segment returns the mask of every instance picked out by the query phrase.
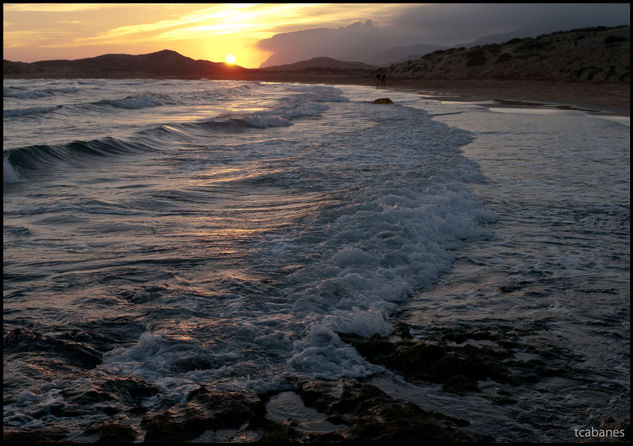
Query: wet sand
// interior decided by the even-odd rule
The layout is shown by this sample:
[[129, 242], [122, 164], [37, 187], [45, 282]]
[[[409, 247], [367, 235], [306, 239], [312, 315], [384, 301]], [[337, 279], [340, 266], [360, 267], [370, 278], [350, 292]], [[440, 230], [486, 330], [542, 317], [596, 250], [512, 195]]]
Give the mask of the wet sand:
[[[387, 79], [387, 85], [379, 87], [378, 90], [403, 89], [420, 93], [432, 99], [451, 101], [465, 101], [470, 102], [495, 101], [497, 106], [523, 106], [536, 107], [541, 106], [601, 112], [630, 117], [630, 83], [555, 82], [551, 81], [507, 80], [436, 80], [414, 79]], [[267, 73], [258, 80], [284, 82], [294, 82], [336, 84], [349, 84], [374, 86], [372, 77], [347, 76], [343, 74], [327, 73], [287, 73]]]
[[605, 112], [611, 114], [630, 116], [630, 84], [605, 83], [601, 84], [530, 81], [421, 81], [397, 81], [393, 83], [393, 88], [405, 88], [412, 89], [442, 100], [455, 100], [479, 102], [484, 101], [496, 101], [495, 107], [502, 106], [515, 107], [519, 106], [536, 107], [554, 107], [562, 109], [575, 109], [588, 111]]

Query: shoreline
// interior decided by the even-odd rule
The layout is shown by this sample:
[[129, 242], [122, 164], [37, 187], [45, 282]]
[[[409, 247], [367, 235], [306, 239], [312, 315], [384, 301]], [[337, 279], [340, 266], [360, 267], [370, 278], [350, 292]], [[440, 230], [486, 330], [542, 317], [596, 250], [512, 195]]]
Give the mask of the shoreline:
[[[466, 102], [478, 103], [488, 101], [495, 101], [495, 106], [530, 107], [545, 107], [607, 114], [615, 116], [630, 116], [630, 84], [540, 81], [516, 80], [457, 80], [387, 79], [387, 84], [376, 89], [380, 91], [398, 90], [420, 94], [431, 100]], [[347, 84], [374, 87], [370, 79], [337, 78], [303, 79], [299, 77], [293, 79], [265, 80], [276, 82], [287, 82], [337, 84]]]
[[494, 101], [496, 107], [502, 106], [517, 107], [544, 107], [602, 113], [619, 116], [630, 116], [630, 86], [626, 84], [595, 84], [535, 81], [515, 81], [511, 80], [497, 81], [429, 81], [416, 80], [412, 82], [408, 81], [395, 81], [393, 87], [397, 89], [404, 89], [422, 94], [429, 95], [429, 99], [471, 102]]
[[[400, 90], [421, 94], [432, 100], [468, 102], [496, 101], [495, 106], [512, 106], [545, 107], [603, 113], [615, 116], [630, 116], [630, 83], [599, 82], [581, 81], [577, 82], [557, 81], [473, 79], [468, 80], [387, 78], [387, 84], [376, 89], [381, 91]], [[212, 76], [205, 79], [212, 80], [247, 81], [340, 85], [354, 85], [374, 87], [373, 74], [361, 75], [343, 72], [317, 73], [267, 72], [256, 75]], [[130, 77], [55, 76], [42, 78], [43, 79], [195, 79], [191, 77], [166, 76], [146, 77]], [[5, 80], [21, 80], [38, 78], [29, 76], [4, 76]]]
[[[377, 87], [378, 91], [400, 90], [420, 94], [431, 100], [479, 103], [493, 101], [496, 107], [556, 108], [563, 110], [573, 110], [619, 116], [630, 117], [630, 84], [599, 84], [544, 81], [502, 80], [451, 80], [395, 79], [387, 82], [386, 86]], [[349, 84], [375, 87], [365, 80], [355, 80], [347, 81], [322, 79], [321, 84]], [[486, 103], [480, 105], [489, 106], [494, 104]]]

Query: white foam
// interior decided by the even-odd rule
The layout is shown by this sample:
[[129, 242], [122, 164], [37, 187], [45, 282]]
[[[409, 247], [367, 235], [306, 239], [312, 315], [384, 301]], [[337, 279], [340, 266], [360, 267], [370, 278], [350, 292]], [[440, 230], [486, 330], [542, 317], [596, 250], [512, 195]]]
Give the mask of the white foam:
[[[249, 172], [248, 176], [267, 181], [239, 181], [239, 194], [219, 188], [217, 194], [243, 208], [241, 192], [257, 195], [245, 205], [259, 217], [267, 199], [257, 188], [263, 183], [277, 201], [291, 204], [293, 212], [276, 214], [282, 225], [244, 242], [256, 261], [248, 265], [270, 265], [271, 287], [255, 278], [236, 282], [221, 300], [202, 299], [192, 304], [185, 294], [151, 302], [152, 326], [134, 345], [106, 352], [100, 368], [116, 374], [134, 374], [169, 388], [175, 398], [180, 398], [193, 382], [206, 381], [229, 387], [268, 388], [284, 376], [335, 378], [343, 376], [365, 376], [378, 370], [338, 337], [338, 333], [355, 333], [363, 336], [386, 335], [392, 330], [389, 318], [413, 291], [433, 283], [451, 264], [454, 250], [463, 242], [487, 235], [481, 224], [488, 217], [481, 204], [464, 186], [465, 181], [482, 181], [476, 166], [462, 155], [459, 148], [473, 140], [469, 134], [432, 120], [425, 112], [400, 105], [376, 106], [364, 100], [352, 103], [335, 88], [322, 86], [257, 84], [250, 89], [232, 89], [230, 94], [248, 93], [233, 101], [230, 113], [178, 126], [195, 144], [178, 147], [184, 151], [173, 159], [185, 159], [190, 171], [220, 169]], [[206, 128], [231, 128], [257, 128], [239, 137], [219, 138], [207, 149], [190, 158], [191, 147], [208, 144]], [[167, 318], [176, 320], [196, 312], [199, 338]], [[124, 98], [124, 106], [139, 107], [164, 97], [152, 94]], [[204, 102], [222, 95], [204, 94]], [[177, 181], [178, 195], [188, 193]], [[209, 361], [198, 371], [197, 360]], [[208, 280], [208, 287], [225, 285]], [[185, 101], [193, 101], [196, 95], [191, 93]], [[170, 97], [183, 97], [169, 90]], [[159, 316], [164, 308], [170, 316]], [[241, 244], [235, 255], [242, 256]], [[165, 118], [169, 113], [156, 113]]]
[[303, 337], [294, 344], [289, 364], [307, 377], [314, 378], [337, 379], [344, 376], [355, 377], [366, 376], [381, 369], [364, 361], [355, 349], [341, 341], [332, 328], [317, 324], [311, 326]]

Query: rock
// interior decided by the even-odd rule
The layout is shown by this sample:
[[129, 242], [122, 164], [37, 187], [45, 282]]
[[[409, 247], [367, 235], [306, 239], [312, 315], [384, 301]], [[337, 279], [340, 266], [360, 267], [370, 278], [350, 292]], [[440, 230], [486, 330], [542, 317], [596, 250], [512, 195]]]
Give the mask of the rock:
[[442, 389], [445, 391], [459, 394], [463, 394], [469, 391], [479, 391], [477, 380], [471, 377], [463, 375], [452, 375], [445, 384], [444, 382]]
[[414, 404], [392, 398], [377, 387], [354, 379], [344, 378], [338, 381], [312, 380], [295, 380], [293, 386], [305, 405], [315, 409], [340, 426], [336, 431], [328, 432], [310, 431], [294, 419], [277, 422], [266, 417], [266, 401], [275, 394], [258, 394], [251, 392], [228, 392], [210, 391], [203, 386], [191, 392], [186, 400], [156, 413], [148, 413], [140, 423], [146, 433], [144, 442], [180, 443], [194, 441], [209, 431], [233, 429], [240, 438], [257, 438], [256, 444], [294, 444], [357, 443], [388, 441], [398, 442], [417, 441], [421, 438], [447, 442], [472, 442], [491, 441], [490, 437], [481, 435], [465, 429], [469, 422], [437, 413], [423, 410]]
[[375, 100], [371, 103], [376, 104], [393, 104], [393, 101], [389, 98], [380, 98]]
[[11, 330], [5, 330], [3, 336], [3, 346], [5, 354], [15, 354], [27, 352], [35, 352], [44, 356], [61, 357], [70, 365], [87, 369], [93, 369], [102, 362], [102, 354], [98, 351], [88, 345], [81, 342], [68, 341], [64, 339], [58, 339], [43, 335], [39, 333], [26, 328], [19, 327]]
[[[341, 340], [354, 346], [361, 355], [371, 362], [383, 365], [409, 378], [443, 384], [443, 390], [454, 393], [479, 392], [478, 381], [492, 379], [500, 383], [515, 385], [522, 383], [533, 383], [547, 377], [568, 377], [574, 374], [568, 367], [570, 354], [563, 351], [558, 347], [546, 344], [536, 345], [521, 342], [520, 334], [514, 327], [479, 327], [467, 329], [460, 327], [442, 329], [437, 336], [428, 336], [423, 339], [412, 339], [408, 326], [400, 322], [396, 326], [393, 334], [388, 337], [375, 335], [368, 339], [354, 334], [337, 333]], [[532, 355], [534, 359], [522, 360], [516, 359], [516, 352]], [[503, 398], [505, 404], [511, 403], [516, 400], [510, 398]]]
[[243, 424], [248, 423], [252, 420], [263, 416], [265, 412], [265, 403], [256, 393], [250, 392], [239, 393], [235, 392], [211, 392], [202, 387], [196, 391], [194, 391], [188, 396], [188, 401], [195, 401], [203, 404], [204, 409], [211, 413], [215, 423], [224, 428], [238, 428]]
[[62, 442], [67, 437], [68, 433], [66, 430], [60, 429], [23, 430], [19, 429], [5, 427], [3, 430], [3, 442], [5, 443], [24, 443], [22, 444], [51, 443]]
[[203, 385], [189, 394], [186, 402], [177, 404], [160, 413], [149, 413], [143, 418], [141, 425], [146, 431], [145, 442], [171, 442], [180, 443], [190, 441], [201, 435], [208, 430], [231, 429], [237, 429], [244, 425], [260, 426], [263, 422], [265, 411], [265, 404], [261, 397], [253, 392], [227, 392], [209, 391]]
[[464, 428], [469, 422], [437, 413], [423, 410], [413, 403], [393, 399], [377, 387], [352, 379], [345, 378], [336, 383], [324, 381], [307, 381], [298, 383], [298, 392], [302, 397], [305, 404], [329, 415], [339, 423], [350, 426], [347, 432], [338, 434], [353, 442], [388, 442], [398, 443], [419, 442], [422, 438], [428, 441], [451, 442], [477, 442], [492, 441], [490, 437], [474, 433]]
[[84, 434], [89, 435], [98, 434], [100, 439], [95, 442], [98, 443], [106, 443], [110, 442], [115, 443], [131, 443], [135, 441], [138, 433], [130, 426], [117, 422], [113, 422], [90, 428], [85, 431]]
[[106, 381], [99, 387], [100, 392], [96, 392], [102, 396], [110, 395], [111, 399], [117, 399], [122, 401], [129, 405], [138, 405], [139, 401], [145, 398], [150, 397], [158, 393], [159, 389], [155, 386], [146, 382], [139, 378], [130, 375], [129, 377], [114, 379]]
[[615, 442], [630, 443], [630, 420], [628, 417], [621, 419], [618, 421], [613, 417], [609, 417], [603, 420], [600, 425], [600, 429], [614, 431], [619, 432], [617, 437], [614, 436], [610, 438], [606, 439], [606, 441], [611, 442]]
[[263, 432], [262, 437], [254, 444], [291, 444], [304, 443], [306, 435], [304, 435], [288, 423], [278, 423], [267, 419], [262, 426]]

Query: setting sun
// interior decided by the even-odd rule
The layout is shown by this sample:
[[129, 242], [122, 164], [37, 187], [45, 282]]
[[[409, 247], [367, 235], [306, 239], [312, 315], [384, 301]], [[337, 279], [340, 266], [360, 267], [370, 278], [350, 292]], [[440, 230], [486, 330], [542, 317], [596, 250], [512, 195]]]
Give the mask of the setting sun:
[[236, 61], [236, 57], [234, 55], [230, 54], [226, 56], [226, 62], [229, 64], [234, 64]]

